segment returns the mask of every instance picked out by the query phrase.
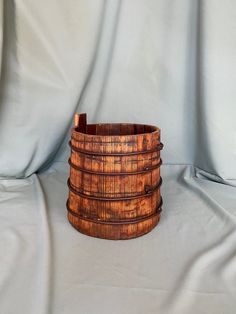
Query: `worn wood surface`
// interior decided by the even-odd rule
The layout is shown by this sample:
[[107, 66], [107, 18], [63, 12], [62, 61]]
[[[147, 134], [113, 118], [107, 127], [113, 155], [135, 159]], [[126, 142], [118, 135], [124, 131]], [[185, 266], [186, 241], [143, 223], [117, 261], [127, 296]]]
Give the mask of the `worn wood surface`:
[[69, 196], [67, 204], [69, 221], [76, 229], [83, 233], [91, 236], [109, 239], [128, 239], [140, 236], [148, 232], [155, 227], [160, 218], [161, 206], [161, 201], [160, 187], [161, 183], [160, 170], [161, 161], [160, 154], [162, 147], [159, 128], [153, 126], [133, 124], [87, 124], [86, 114], [75, 114], [75, 126], [72, 130], [71, 138], [70, 175], [68, 182], [69, 190]]

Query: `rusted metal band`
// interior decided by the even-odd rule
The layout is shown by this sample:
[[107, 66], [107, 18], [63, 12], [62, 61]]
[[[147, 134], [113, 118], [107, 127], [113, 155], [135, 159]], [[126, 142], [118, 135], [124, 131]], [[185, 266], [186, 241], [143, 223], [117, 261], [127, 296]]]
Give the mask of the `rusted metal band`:
[[147, 197], [151, 196], [154, 192], [156, 190], [161, 187], [162, 182], [162, 178], [160, 176], [160, 179], [157, 185], [153, 187], [148, 185], [145, 186], [145, 193], [142, 193], [130, 196], [122, 197], [99, 197], [97, 196], [84, 194], [84, 193], [71, 185], [70, 180], [69, 178], [67, 182], [70, 192], [71, 190], [74, 194], [78, 195], [83, 198], [91, 199], [101, 201], [122, 201], [135, 199], [140, 198]]
[[116, 176], [131, 175], [142, 174], [148, 172], [149, 172], [160, 167], [162, 163], [162, 160], [160, 159], [159, 163], [156, 164], [156, 165], [148, 167], [145, 167], [145, 169], [139, 171], [129, 172], [99, 172], [85, 169], [78, 166], [77, 166], [71, 162], [71, 158], [69, 158], [68, 162], [73, 169], [74, 167], [74, 169], [82, 172], [87, 173], [94, 175], [112, 176]]
[[69, 141], [69, 144], [72, 150], [73, 150], [76, 152], [78, 152], [85, 155], [102, 156], [128, 156], [135, 155], [152, 153], [157, 152], [161, 150], [162, 150], [164, 145], [161, 143], [158, 144], [155, 149], [151, 150], [137, 151], [133, 152], [119, 153], [112, 153], [98, 152], [94, 152], [81, 149], [80, 149], [76, 147]]
[[154, 213], [142, 216], [137, 218], [127, 219], [115, 220], [117, 221], [112, 220], [108, 221], [102, 220], [98, 218], [93, 218], [86, 216], [84, 216], [71, 210], [69, 206], [69, 199], [66, 204], [68, 212], [72, 215], [80, 219], [95, 223], [102, 224], [121, 225], [129, 224], [133, 224], [138, 223], [143, 221], [154, 217], [158, 215], [162, 212], [162, 203], [163, 205], [162, 198], [161, 198], [160, 202], [157, 207]]

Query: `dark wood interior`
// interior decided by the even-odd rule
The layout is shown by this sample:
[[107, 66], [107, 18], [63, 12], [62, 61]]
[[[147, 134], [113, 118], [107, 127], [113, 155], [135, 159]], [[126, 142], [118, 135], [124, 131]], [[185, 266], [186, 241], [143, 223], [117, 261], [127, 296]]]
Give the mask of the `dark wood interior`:
[[77, 128], [75, 129], [81, 133], [84, 133], [92, 135], [135, 135], [140, 134], [151, 133], [157, 130], [157, 128], [153, 126], [147, 125], [135, 124], [115, 123], [112, 123], [108, 124], [87, 124], [86, 128]]

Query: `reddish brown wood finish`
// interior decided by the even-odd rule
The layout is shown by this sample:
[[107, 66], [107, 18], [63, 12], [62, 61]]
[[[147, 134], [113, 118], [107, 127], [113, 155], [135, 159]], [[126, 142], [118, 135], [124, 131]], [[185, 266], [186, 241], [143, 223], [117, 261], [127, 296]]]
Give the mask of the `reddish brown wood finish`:
[[131, 239], [142, 235], [153, 229], [159, 221], [162, 202], [160, 191], [161, 180], [160, 173], [160, 167], [161, 163], [160, 152], [163, 146], [160, 141], [160, 129], [154, 126], [134, 124], [86, 124], [86, 114], [75, 114], [75, 126], [72, 130], [71, 138], [70, 175], [68, 182], [69, 190], [69, 196], [67, 204], [69, 221], [78, 231], [91, 236], [109, 239]]

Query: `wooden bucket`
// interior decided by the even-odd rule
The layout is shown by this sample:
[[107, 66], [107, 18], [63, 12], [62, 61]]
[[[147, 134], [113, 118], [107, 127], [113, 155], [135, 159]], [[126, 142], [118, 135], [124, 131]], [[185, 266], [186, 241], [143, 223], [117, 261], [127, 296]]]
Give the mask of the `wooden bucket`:
[[80, 232], [94, 237], [110, 239], [131, 239], [145, 234], [153, 229], [157, 224], [160, 218], [162, 202], [160, 191], [161, 182], [160, 169], [161, 162], [160, 151], [164, 146], [160, 141], [160, 129], [154, 126], [137, 124], [118, 123], [110, 124], [86, 124], [86, 114], [75, 114], [75, 128], [73, 128], [70, 142], [71, 154], [69, 161], [70, 167], [70, 178], [68, 179], [69, 193], [67, 204], [69, 222]]

